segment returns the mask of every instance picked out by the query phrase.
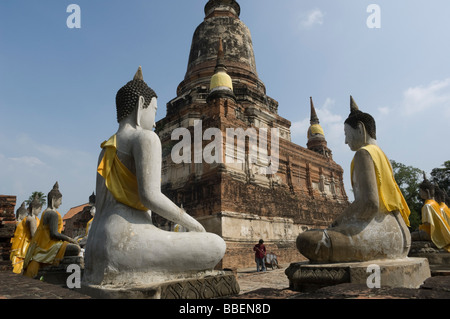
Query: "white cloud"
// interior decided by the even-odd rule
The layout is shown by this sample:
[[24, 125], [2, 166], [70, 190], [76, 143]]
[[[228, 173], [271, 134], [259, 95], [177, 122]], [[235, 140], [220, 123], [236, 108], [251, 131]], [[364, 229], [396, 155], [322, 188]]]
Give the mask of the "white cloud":
[[306, 28], [307, 29], [311, 28], [316, 25], [322, 25], [324, 21], [324, 14], [321, 10], [316, 8], [316, 9], [311, 10], [302, 16], [300, 24], [302, 28]]
[[389, 115], [390, 111], [390, 108], [388, 107], [382, 107], [378, 108], [379, 113], [382, 115]]
[[403, 92], [403, 103], [402, 105], [403, 109], [407, 115], [411, 115], [426, 111], [437, 110], [445, 110], [446, 117], [450, 115], [449, 111], [450, 105], [450, 78], [442, 80], [434, 81], [427, 85], [423, 85], [409, 88]]
[[70, 208], [86, 202], [89, 196], [95, 188], [97, 154], [91, 154], [84, 151], [72, 148], [67, 145], [47, 145], [35, 140], [27, 134], [20, 133], [17, 137], [9, 137], [7, 141], [0, 139], [0, 148], [3, 152], [0, 156], [0, 182], [0, 194], [16, 195], [19, 204], [30, 196], [33, 191], [40, 191], [47, 193], [57, 180], [60, 185], [60, 189], [63, 194], [63, 202], [60, 213], [65, 214]]
[[299, 138], [297, 137], [302, 137], [306, 138], [307, 134], [307, 131], [310, 125], [310, 121], [309, 118], [302, 119], [304, 120], [293, 122], [291, 125], [291, 133], [292, 137]]
[[9, 159], [14, 162], [18, 163], [18, 164], [27, 166], [32, 167], [40, 166], [45, 165], [39, 158], [31, 156], [21, 156], [23, 157], [9, 158]]

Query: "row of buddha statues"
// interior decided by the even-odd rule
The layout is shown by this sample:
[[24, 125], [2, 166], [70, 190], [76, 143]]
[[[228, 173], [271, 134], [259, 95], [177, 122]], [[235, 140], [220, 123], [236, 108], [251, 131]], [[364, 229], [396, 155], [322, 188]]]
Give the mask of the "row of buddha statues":
[[[58, 182], [56, 182], [52, 189], [47, 195], [48, 207], [43, 211], [40, 220], [38, 217], [42, 210], [43, 205], [37, 193], [29, 203], [26, 209], [24, 201], [17, 211], [16, 218], [16, 227], [13, 238], [11, 240], [11, 251], [10, 258], [14, 273], [21, 274], [32, 278], [36, 276], [41, 266], [56, 265], [66, 256], [79, 256], [86, 241], [93, 218], [87, 223], [85, 235], [72, 238], [63, 234], [63, 221], [61, 215], [58, 210], [62, 203], [62, 195], [60, 191]], [[95, 213], [95, 206], [90, 203], [92, 217]]]
[[419, 188], [419, 197], [425, 201], [421, 211], [422, 223], [417, 231], [411, 232], [412, 240], [417, 241], [432, 241], [436, 247], [450, 252], [450, 210], [448, 206], [450, 203], [450, 199], [445, 191], [441, 189], [438, 185], [434, 184], [427, 179], [424, 172], [424, 179]]
[[[116, 97], [118, 131], [102, 144], [97, 169], [95, 214], [86, 242], [84, 257], [85, 267], [82, 282], [86, 285], [141, 285], [160, 280], [211, 270], [220, 262], [226, 252], [226, 243], [220, 236], [206, 231], [203, 225], [174, 203], [161, 192], [161, 170], [162, 152], [160, 139], [154, 131], [157, 106], [157, 95], [144, 81], [140, 66], [134, 78], [118, 91]], [[389, 159], [377, 144], [375, 119], [369, 114], [362, 112], [351, 96], [350, 101], [350, 114], [344, 124], [345, 142], [355, 154], [351, 166], [351, 181], [355, 199], [327, 229], [306, 230], [297, 236], [296, 247], [300, 253], [314, 263], [358, 262], [380, 259], [399, 259], [407, 257], [411, 244], [411, 238], [432, 240], [439, 248], [450, 248], [450, 235], [448, 207], [435, 201], [436, 192], [425, 180], [419, 190], [426, 204], [422, 214], [423, 224], [418, 232], [413, 234], [408, 230], [410, 210], [395, 180]], [[15, 258], [23, 258], [24, 275], [33, 276], [40, 264], [53, 263], [68, 255], [79, 255], [80, 247], [77, 241], [61, 234], [62, 220], [58, 211], [61, 195], [55, 187], [48, 195], [49, 206], [44, 212], [38, 227], [36, 203], [31, 203], [26, 221], [19, 224], [30, 229], [28, 249], [25, 253], [25, 245], [16, 251]], [[160, 229], [152, 223], [152, 212], [184, 228], [185, 232], [173, 232]]]

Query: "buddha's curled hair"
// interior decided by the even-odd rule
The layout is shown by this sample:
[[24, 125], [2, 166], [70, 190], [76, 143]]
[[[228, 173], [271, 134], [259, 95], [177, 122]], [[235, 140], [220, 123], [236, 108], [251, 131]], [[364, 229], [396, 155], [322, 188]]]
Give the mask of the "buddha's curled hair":
[[364, 124], [366, 130], [370, 137], [376, 140], [376, 123], [374, 119], [370, 114], [360, 111], [358, 107], [353, 98], [354, 97], [350, 97], [351, 99], [351, 112], [348, 117], [345, 121], [345, 125], [346, 124], [350, 125], [354, 130], [358, 127], [358, 123], [360, 122]]
[[117, 92], [116, 99], [117, 121], [119, 122], [128, 116], [133, 112], [137, 105], [140, 96], [143, 96], [145, 100], [145, 104], [144, 107], [148, 107], [153, 97], [157, 97], [156, 93], [142, 80], [136, 78], [129, 82]]

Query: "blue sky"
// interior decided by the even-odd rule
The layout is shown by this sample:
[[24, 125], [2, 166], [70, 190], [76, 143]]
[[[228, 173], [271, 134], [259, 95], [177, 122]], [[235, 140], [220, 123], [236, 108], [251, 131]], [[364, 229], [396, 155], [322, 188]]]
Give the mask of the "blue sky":
[[[204, 17], [203, 9], [207, 0], [132, 0], [128, 1], [48, 0], [43, 1], [1, 0], [0, 8], [0, 194], [17, 196], [17, 207], [35, 191], [49, 192], [55, 182], [59, 182], [64, 201], [59, 211], [64, 214], [72, 207], [86, 203], [90, 194], [95, 190], [96, 165], [101, 143], [116, 132], [115, 97], [117, 90], [132, 78], [138, 66], [142, 66], [145, 80], [158, 94], [158, 120], [165, 116], [167, 102], [176, 97], [176, 88], [184, 77], [193, 33]], [[280, 1], [258, 0], [240, 0], [242, 20], [251, 30], [259, 76], [266, 86], [268, 95], [279, 102], [279, 114], [292, 122], [292, 141], [306, 147], [306, 132], [309, 125], [309, 97], [312, 96], [335, 161], [345, 169], [344, 182], [351, 199], [349, 169], [353, 154], [344, 143], [343, 123], [349, 112], [349, 95], [353, 95], [361, 110], [371, 113], [377, 121], [378, 142], [389, 158], [428, 172], [449, 160], [450, 82], [449, 0], [397, 0], [286, 0]], [[77, 4], [81, 9], [81, 29], [70, 29], [65, 22], [70, 14], [65, 11], [70, 4]], [[369, 29], [366, 22], [371, 13], [366, 10], [371, 3], [380, 7], [381, 28]]]

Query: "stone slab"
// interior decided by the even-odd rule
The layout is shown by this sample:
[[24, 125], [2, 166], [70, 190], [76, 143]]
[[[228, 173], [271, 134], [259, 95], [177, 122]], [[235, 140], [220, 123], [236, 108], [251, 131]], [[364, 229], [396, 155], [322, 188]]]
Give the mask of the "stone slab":
[[79, 266], [80, 273], [79, 275], [81, 279], [83, 274], [84, 268], [84, 258], [79, 256], [71, 256], [69, 257], [65, 257], [56, 267], [55, 265], [41, 266], [35, 278], [40, 279], [45, 282], [62, 287], [67, 288], [67, 283], [68, 277], [72, 275], [73, 270], [67, 268], [71, 265], [75, 265]]
[[[339, 263], [329, 264], [312, 264], [308, 262], [293, 263], [286, 269], [285, 273], [289, 280], [289, 288], [296, 291], [313, 291], [325, 287], [347, 283], [358, 284], [367, 284], [369, 277], [374, 274], [374, 271], [369, 269], [369, 266], [375, 265], [379, 266], [380, 274], [380, 287], [410, 288], [419, 288], [427, 278], [431, 277], [429, 264], [427, 258], [407, 258], [395, 260], [376, 260], [368, 262]], [[369, 282], [373, 282], [371, 278]]]
[[427, 258], [431, 267], [443, 268], [449, 270], [450, 270], [450, 253], [443, 249], [437, 248], [432, 242], [428, 241], [413, 241], [411, 247], [410, 251], [408, 255], [410, 257], [414, 257]]
[[227, 297], [237, 295], [240, 290], [239, 285], [234, 274], [230, 272], [220, 272], [222, 273], [214, 276], [209, 276], [202, 278], [195, 278], [157, 283], [149, 285], [124, 287], [100, 286], [86, 285], [82, 284], [81, 289], [81, 293], [99, 299], [210, 299]]

